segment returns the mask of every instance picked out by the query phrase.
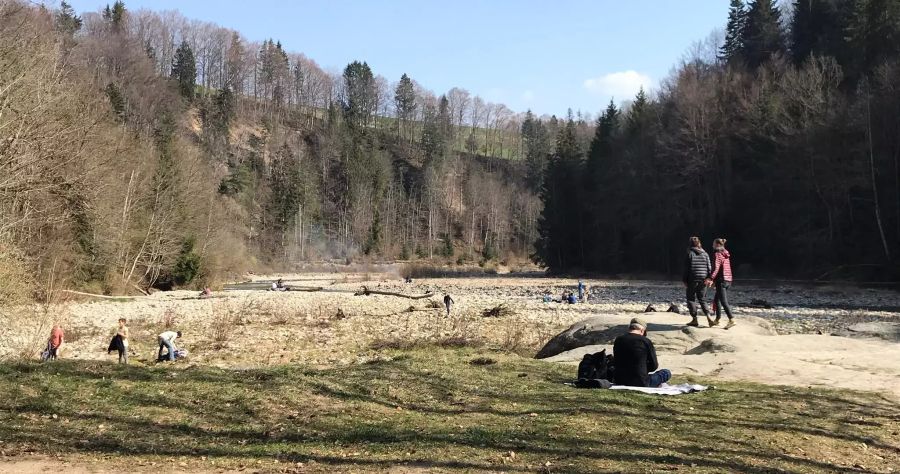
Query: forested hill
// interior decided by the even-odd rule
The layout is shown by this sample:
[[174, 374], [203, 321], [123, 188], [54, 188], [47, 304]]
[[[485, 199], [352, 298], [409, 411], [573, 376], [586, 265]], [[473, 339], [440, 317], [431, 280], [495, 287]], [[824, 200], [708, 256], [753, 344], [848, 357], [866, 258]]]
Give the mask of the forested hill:
[[516, 113], [457, 88], [437, 96], [406, 76], [388, 79], [379, 76], [360, 58], [337, 73], [327, 73], [309, 58], [286, 50], [278, 41], [250, 42], [234, 31], [167, 12], [131, 11], [122, 1], [80, 16], [63, 2], [56, 10], [22, 0], [0, 0], [0, 304], [32, 295], [50, 299], [60, 287], [117, 293], [152, 286], [198, 286], [247, 268], [276, 269], [321, 259], [423, 259], [438, 263], [477, 263], [533, 257], [553, 271], [613, 273], [678, 272], [687, 236], [727, 237], [742, 275], [762, 272], [806, 276], [895, 278], [900, 238], [900, 2], [885, 0], [797, 0], [780, 11], [771, 0], [733, 1], [724, 45], [694, 51], [653, 94], [640, 93], [624, 111], [611, 104], [596, 121], [581, 112], [561, 119]]
[[594, 138], [587, 150], [579, 146], [568, 126], [556, 136], [557, 148], [549, 163], [542, 198], [545, 205], [536, 252], [543, 263], [555, 270], [591, 269], [605, 272], [680, 271], [689, 235], [700, 235], [707, 246], [717, 237], [727, 237], [739, 277], [765, 273], [830, 278], [897, 279], [900, 250], [900, 2], [893, 0], [795, 0], [779, 9], [773, 0], [732, 1], [724, 44], [699, 49], [676, 69], [655, 96], [640, 94], [626, 112], [611, 104], [597, 121]]
[[[248, 42], [238, 32], [184, 18], [173, 12], [130, 11], [121, 1], [94, 13], [76, 14], [66, 3], [54, 11], [22, 0], [0, 2], [0, 247], [0, 303], [31, 293], [46, 297], [56, 289], [76, 287], [108, 292], [132, 291], [136, 287], [206, 284], [225, 274], [247, 269], [289, 268], [298, 262], [325, 259], [429, 259], [436, 262], [471, 263], [530, 256], [540, 207], [536, 180], [531, 188], [524, 186], [527, 176], [519, 127], [522, 117], [456, 87], [438, 98], [405, 75], [394, 83], [374, 74], [365, 62], [352, 62], [339, 74], [328, 74], [305, 56], [288, 52], [277, 41]], [[590, 132], [582, 122], [585, 144]]]

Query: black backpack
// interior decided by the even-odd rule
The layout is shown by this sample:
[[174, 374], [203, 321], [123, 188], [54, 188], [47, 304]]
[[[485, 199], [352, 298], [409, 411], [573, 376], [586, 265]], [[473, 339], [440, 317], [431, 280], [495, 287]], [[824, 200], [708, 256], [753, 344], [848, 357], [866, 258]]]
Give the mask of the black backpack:
[[[607, 355], [605, 349], [597, 353], [591, 354], [585, 354], [578, 367], [578, 379], [575, 385], [581, 388], [607, 388], [603, 385], [609, 385], [614, 379], [614, 360], [612, 355]], [[607, 384], [599, 382], [604, 380]]]

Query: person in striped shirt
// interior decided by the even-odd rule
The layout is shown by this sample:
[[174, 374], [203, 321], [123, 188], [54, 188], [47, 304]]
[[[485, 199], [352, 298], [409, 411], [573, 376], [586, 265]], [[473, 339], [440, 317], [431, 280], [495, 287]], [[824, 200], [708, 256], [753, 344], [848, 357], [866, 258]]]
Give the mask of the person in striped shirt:
[[709, 281], [709, 285], [715, 285], [714, 308], [716, 315], [715, 321], [711, 324], [714, 326], [720, 323], [721, 313], [724, 309], [728, 322], [724, 329], [729, 329], [735, 326], [735, 324], [727, 296], [727, 292], [731, 285], [733, 280], [730, 258], [730, 253], [725, 247], [726, 239], [722, 238], [716, 238], [713, 243], [715, 255], [713, 267]]

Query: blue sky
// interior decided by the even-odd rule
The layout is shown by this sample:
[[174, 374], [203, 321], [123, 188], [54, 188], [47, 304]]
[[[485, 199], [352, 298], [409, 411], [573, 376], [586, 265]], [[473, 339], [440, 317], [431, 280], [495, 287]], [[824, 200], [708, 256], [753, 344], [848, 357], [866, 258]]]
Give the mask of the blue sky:
[[[640, 83], [654, 85], [664, 78], [694, 42], [705, 39], [715, 29], [723, 27], [727, 19], [728, 0], [457, 0], [453, 1], [371, 0], [291, 1], [125, 0], [129, 9], [177, 10], [187, 17], [207, 21], [238, 30], [250, 40], [277, 39], [289, 50], [303, 53], [327, 69], [338, 70], [355, 59], [367, 61], [375, 72], [395, 82], [404, 72], [427, 88], [439, 94], [457, 85], [490, 101], [503, 103], [518, 112], [529, 108], [538, 113], [563, 115], [569, 107], [593, 113], [600, 111], [613, 95], [617, 102], [628, 100]], [[94, 0], [69, 0], [78, 12], [98, 10], [105, 2]]]

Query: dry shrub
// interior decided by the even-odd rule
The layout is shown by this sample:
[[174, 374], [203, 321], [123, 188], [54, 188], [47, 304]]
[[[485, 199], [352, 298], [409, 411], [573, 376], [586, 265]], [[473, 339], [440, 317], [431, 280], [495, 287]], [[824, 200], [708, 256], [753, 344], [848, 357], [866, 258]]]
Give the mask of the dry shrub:
[[6, 244], [0, 243], [0, 308], [8, 306], [22, 304], [26, 302], [31, 294], [32, 285], [31, 276], [27, 270], [26, 257], [16, 249]]
[[68, 343], [73, 343], [83, 339], [91, 337], [98, 334], [98, 330], [96, 328], [84, 327], [72, 327], [70, 328], [64, 328], [65, 342]]
[[562, 329], [557, 317], [549, 321], [532, 321], [515, 318], [504, 320], [499, 329], [499, 336], [496, 342], [500, 350], [524, 356], [530, 357]]
[[510, 323], [507, 323], [502, 334], [502, 339], [500, 343], [501, 349], [507, 352], [519, 354], [525, 352], [529, 349], [529, 345], [526, 341], [527, 336], [527, 332], [523, 324], [514, 322]]
[[377, 350], [382, 349], [388, 349], [407, 350], [416, 348], [433, 346], [446, 347], [483, 347], [485, 341], [478, 333], [476, 324], [479, 319], [471, 313], [458, 312], [446, 318], [441, 312], [434, 312], [432, 316], [430, 330], [412, 336], [409, 327], [399, 335], [376, 339], [370, 344], [370, 348]]
[[491, 358], [485, 357], [477, 357], [469, 361], [469, 365], [479, 366], [483, 366], [496, 364], [497, 362], [496, 360]]
[[504, 303], [499, 305], [492, 308], [486, 309], [481, 313], [482, 317], [499, 317], [514, 316], [517, 314], [514, 310]]
[[165, 309], [160, 319], [159, 325], [166, 329], [172, 329], [176, 325], [179, 318], [180, 318], [174, 308], [170, 307]]
[[211, 330], [213, 347], [216, 349], [221, 349], [225, 347], [233, 334], [237, 326], [243, 324], [243, 315], [248, 308], [252, 306], [252, 302], [248, 301], [242, 304], [236, 305], [231, 302], [226, 302], [214, 305], [211, 321]]
[[289, 312], [285, 311], [275, 312], [270, 321], [272, 325], [285, 325], [289, 323], [291, 319]]

